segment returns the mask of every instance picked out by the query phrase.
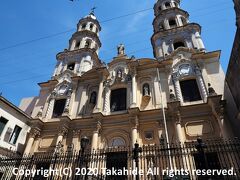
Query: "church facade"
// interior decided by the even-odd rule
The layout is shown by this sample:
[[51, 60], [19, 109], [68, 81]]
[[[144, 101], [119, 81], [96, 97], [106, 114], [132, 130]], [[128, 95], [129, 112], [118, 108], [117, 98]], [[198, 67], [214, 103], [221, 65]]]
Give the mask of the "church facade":
[[68, 48], [57, 54], [57, 62], [51, 79], [46, 82], [39, 83], [40, 92], [38, 97], [22, 99], [20, 107], [32, 115], [31, 130], [25, 151], [26, 155], [41, 152], [52, 152], [60, 142], [65, 150], [71, 145], [75, 150], [80, 150], [81, 138], [86, 136], [90, 141], [91, 150], [122, 146], [133, 147], [137, 141], [141, 146], [159, 144], [162, 139], [168, 143], [181, 142], [190, 142], [196, 140], [199, 136], [205, 139], [227, 138], [232, 136], [231, 129], [228, 123], [228, 118], [225, 113], [224, 82], [225, 76], [219, 61], [220, 51], [207, 52], [201, 37], [201, 25], [189, 22], [189, 14], [180, 7], [180, 0], [158, 0], [154, 6], [153, 34], [151, 40], [155, 59], [128, 57], [123, 44], [118, 45], [116, 56], [107, 64], [100, 60], [98, 54], [101, 47], [100, 34], [101, 26], [93, 12], [81, 19], [77, 25], [77, 30], [70, 39]]

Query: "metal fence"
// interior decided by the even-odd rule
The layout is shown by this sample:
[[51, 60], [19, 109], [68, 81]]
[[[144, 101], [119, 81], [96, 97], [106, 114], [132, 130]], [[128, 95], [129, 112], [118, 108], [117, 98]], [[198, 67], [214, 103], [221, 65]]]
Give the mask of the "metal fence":
[[5, 180], [12, 179], [31, 180], [93, 180], [123, 180], [127, 179], [134, 180], [159, 180], [186, 179], [201, 180], [210, 179], [214, 180], [221, 179], [240, 180], [240, 142], [238, 139], [230, 140], [215, 140], [203, 141], [199, 138], [198, 141], [184, 144], [172, 144], [152, 145], [140, 147], [136, 143], [134, 148], [124, 147], [116, 147], [92, 151], [83, 149], [77, 153], [69, 147], [67, 152], [63, 153], [60, 151], [53, 153], [36, 153], [32, 155], [20, 157], [16, 156], [0, 158], [0, 179]]

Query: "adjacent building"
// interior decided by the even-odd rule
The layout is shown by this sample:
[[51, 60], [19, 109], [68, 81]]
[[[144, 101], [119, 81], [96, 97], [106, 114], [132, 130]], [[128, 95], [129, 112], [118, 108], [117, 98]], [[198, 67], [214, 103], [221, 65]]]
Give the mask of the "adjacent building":
[[240, 72], [240, 54], [239, 56], [240, 50], [240, 3], [238, 0], [234, 0], [234, 4], [236, 13], [236, 26], [237, 28], [234, 42], [227, 71], [226, 76], [225, 92], [227, 93], [226, 98], [228, 102], [228, 110], [229, 114], [231, 117], [230, 119], [232, 124], [233, 130], [234, 131], [236, 136], [240, 137], [239, 127], [240, 123]]
[[178, 142], [190, 142], [196, 140], [199, 136], [205, 139], [214, 138], [224, 138], [232, 136], [227, 115], [225, 114], [224, 83], [225, 76], [219, 61], [220, 51], [207, 52], [201, 37], [201, 28], [200, 24], [189, 22], [189, 13], [180, 8], [180, 0], [158, 0], [154, 6], [153, 34], [151, 40], [154, 55], [154, 59], [129, 57], [125, 52], [125, 48], [123, 44], [118, 45], [116, 56], [107, 64], [100, 60], [98, 54], [101, 47], [100, 34], [101, 26], [93, 11], [78, 22], [76, 31], [69, 40], [69, 47], [56, 55], [57, 62], [51, 78], [46, 82], [39, 83], [40, 89], [39, 96], [22, 100], [21, 107], [32, 116], [31, 124], [32, 128], [25, 151], [31, 154], [43, 152], [52, 152], [60, 142], [65, 150], [71, 145], [75, 150], [80, 150], [80, 139], [86, 135], [90, 140], [91, 149], [103, 149], [107, 147], [126, 146], [132, 147], [137, 142], [141, 145], [159, 144], [161, 140], [169, 143]]
[[24, 152], [26, 140], [29, 132], [30, 132], [30, 121], [31, 117], [17, 107], [11, 103], [6, 99], [4, 97], [0, 96], [0, 156], [6, 156], [11, 155], [14, 153], [22, 154]]

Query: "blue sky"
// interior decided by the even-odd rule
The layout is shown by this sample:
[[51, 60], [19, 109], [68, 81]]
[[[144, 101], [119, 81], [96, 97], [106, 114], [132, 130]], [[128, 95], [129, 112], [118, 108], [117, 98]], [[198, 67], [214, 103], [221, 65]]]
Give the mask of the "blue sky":
[[[149, 8], [153, 8], [155, 0], [123, 0], [119, 1], [107, 0], [81, 0], [73, 2], [66, 0], [12, 0], [10, 1], [2, 1], [0, 4], [0, 14], [1, 20], [0, 37], [1, 41], [0, 46], [0, 90], [5, 98], [18, 105], [23, 97], [37, 96], [39, 92], [39, 88], [37, 83], [49, 80], [53, 72], [56, 61], [56, 54], [64, 49], [68, 47], [68, 42], [72, 34], [76, 30], [76, 25], [80, 18], [88, 14], [93, 6], [97, 7], [95, 13], [102, 26], [102, 30], [100, 37], [102, 43], [102, 47], [100, 51], [100, 57], [103, 61], [108, 62], [116, 55], [116, 46], [121, 43], [125, 44], [126, 53], [130, 56], [133, 55], [138, 58], [141, 57], [153, 57], [152, 49], [150, 39], [153, 32], [152, 22], [154, 17], [152, 9], [144, 12], [111, 21], [103, 22], [112, 18]], [[198, 23], [202, 26], [202, 37], [208, 51], [222, 50], [221, 61], [224, 71], [226, 71], [230, 55], [236, 29], [235, 24], [235, 15], [232, 1], [228, 0], [182, 0], [181, 7], [190, 13], [190, 21]], [[14, 45], [52, 35], [60, 32], [60, 35], [13, 47]], [[61, 33], [70, 30], [71, 32]]]

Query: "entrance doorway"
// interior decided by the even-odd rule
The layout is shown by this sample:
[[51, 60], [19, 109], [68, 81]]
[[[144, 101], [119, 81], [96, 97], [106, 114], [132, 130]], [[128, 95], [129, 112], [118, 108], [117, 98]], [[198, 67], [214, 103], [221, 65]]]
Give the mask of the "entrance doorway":
[[[109, 152], [108, 151], [107, 156], [106, 168], [112, 170], [113, 167], [116, 170], [123, 170], [124, 168], [127, 169], [127, 162], [128, 157], [127, 152]], [[105, 178], [108, 180], [127, 180], [127, 175], [109, 175]]]

